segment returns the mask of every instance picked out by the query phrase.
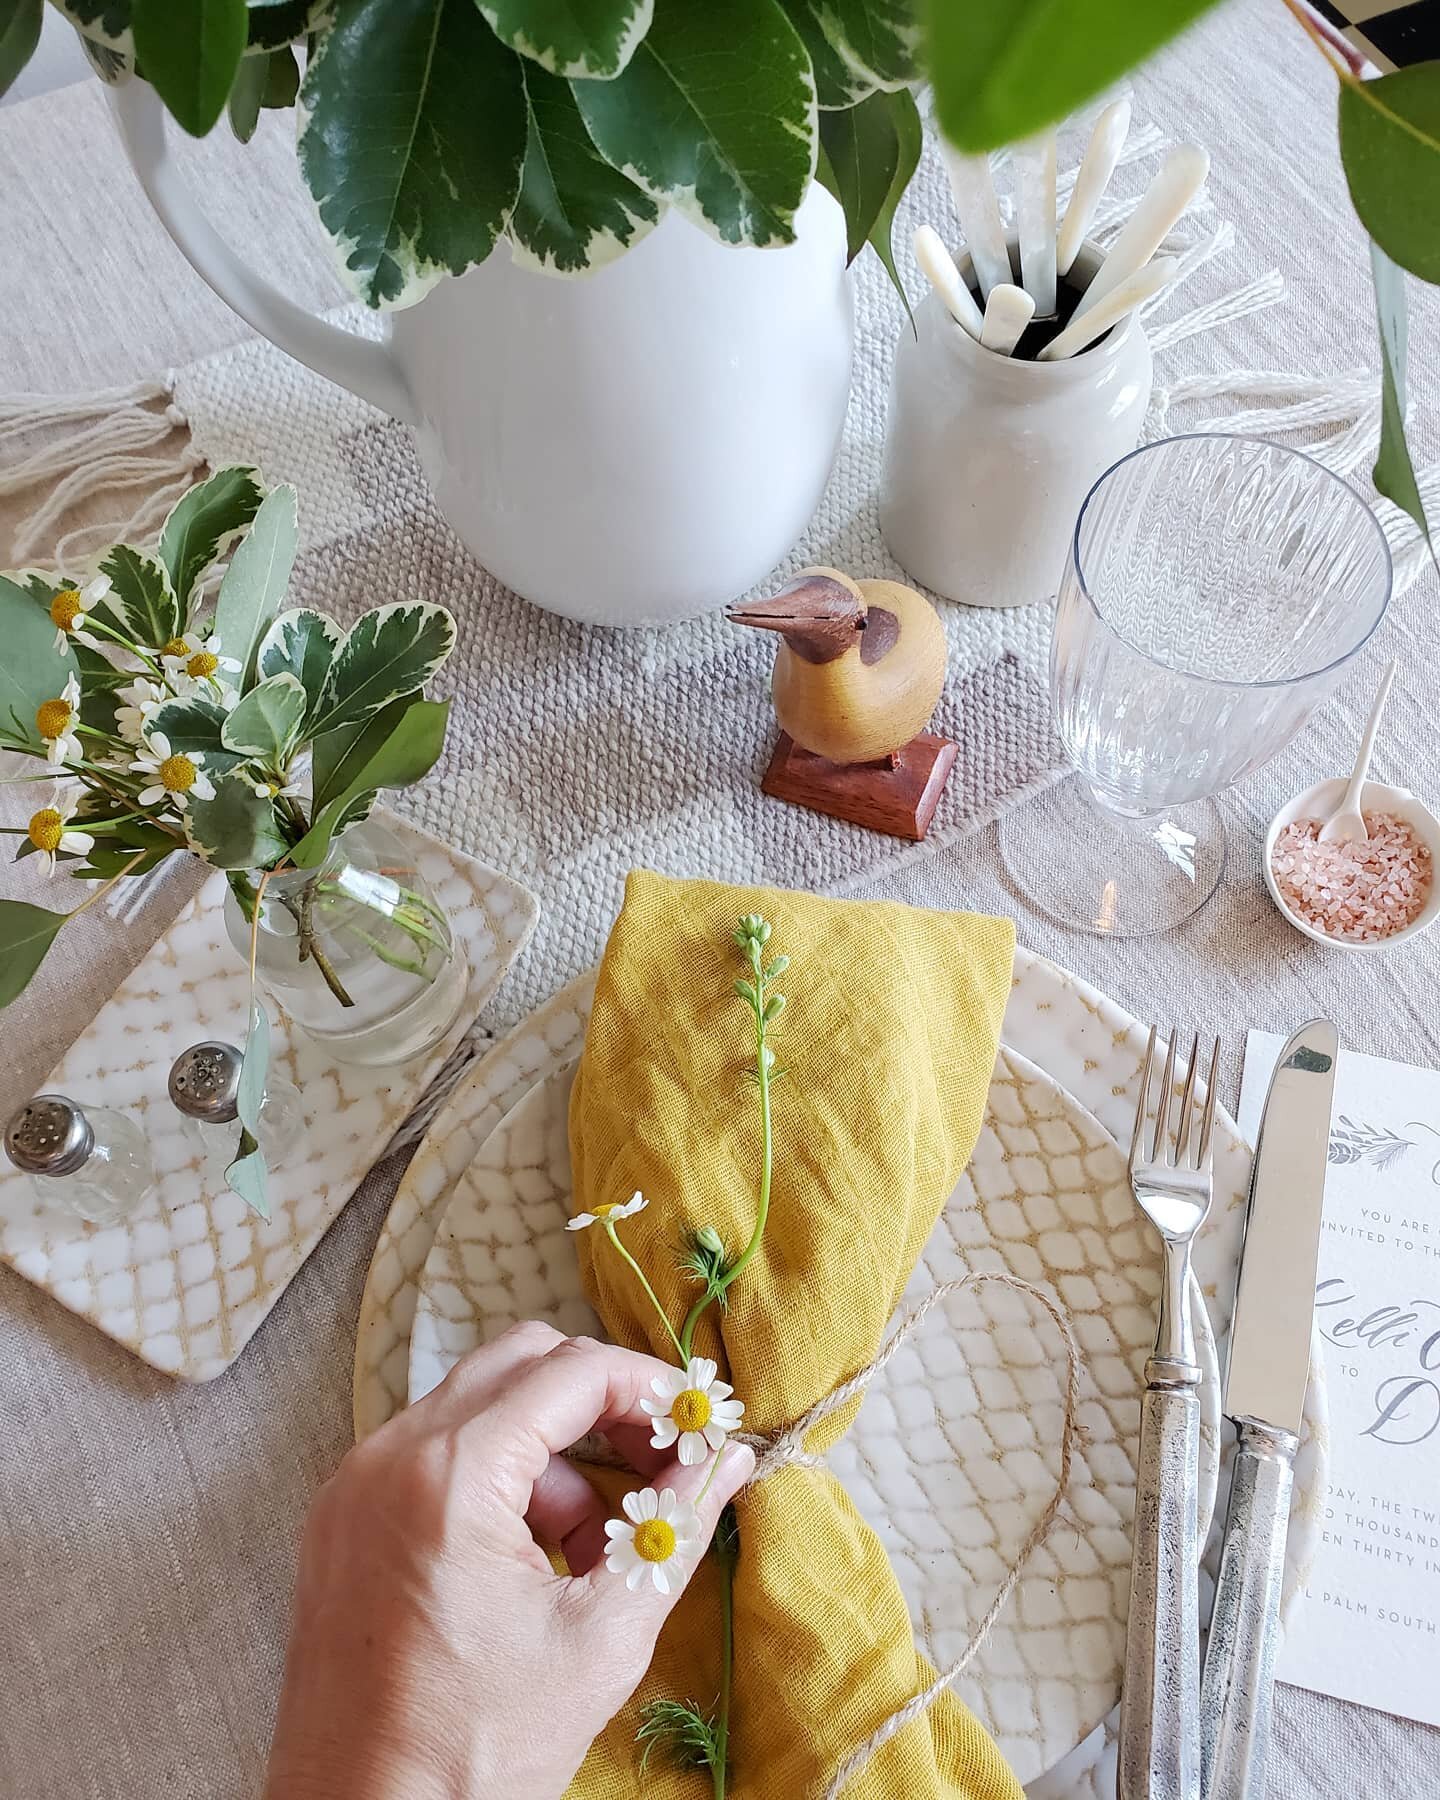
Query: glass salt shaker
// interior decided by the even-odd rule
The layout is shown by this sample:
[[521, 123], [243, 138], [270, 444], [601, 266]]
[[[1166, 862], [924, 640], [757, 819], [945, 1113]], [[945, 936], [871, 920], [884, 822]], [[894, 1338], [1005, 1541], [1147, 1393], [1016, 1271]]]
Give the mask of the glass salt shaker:
[[84, 1107], [60, 1094], [38, 1094], [9, 1119], [4, 1144], [11, 1163], [28, 1175], [35, 1199], [44, 1206], [62, 1206], [88, 1222], [102, 1226], [117, 1224], [137, 1207], [154, 1185], [153, 1163], [142, 1129], [129, 1117], [106, 1108]]
[[[243, 1055], [238, 1047], [221, 1041], [204, 1041], [183, 1051], [171, 1068], [168, 1081], [169, 1097], [183, 1116], [186, 1135], [199, 1147], [206, 1159], [224, 1168], [238, 1155], [238, 1094]], [[280, 1167], [299, 1139], [306, 1123], [298, 1089], [271, 1070], [267, 1076], [256, 1136], [269, 1166]]]

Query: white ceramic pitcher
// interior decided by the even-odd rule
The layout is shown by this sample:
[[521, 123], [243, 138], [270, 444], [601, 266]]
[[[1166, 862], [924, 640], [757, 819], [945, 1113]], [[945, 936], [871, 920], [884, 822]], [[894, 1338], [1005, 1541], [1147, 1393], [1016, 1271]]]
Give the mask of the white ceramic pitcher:
[[392, 314], [384, 343], [360, 340], [300, 308], [254, 275], [201, 214], [167, 148], [163, 108], [149, 84], [135, 80], [108, 90], [122, 138], [153, 208], [199, 275], [250, 324], [300, 361], [411, 425], [440, 509], [481, 563], [509, 586], [546, 609], [593, 624], [634, 625], [669, 622], [717, 608], [765, 577], [801, 535], [820, 499], [839, 443], [850, 386], [853, 321], [842, 211], [816, 183], [797, 215], [795, 244], [771, 250], [725, 248], [671, 209], [654, 231], [614, 264], [579, 279], [558, 279], [515, 266], [503, 244], [478, 268], [438, 283], [418, 305]]

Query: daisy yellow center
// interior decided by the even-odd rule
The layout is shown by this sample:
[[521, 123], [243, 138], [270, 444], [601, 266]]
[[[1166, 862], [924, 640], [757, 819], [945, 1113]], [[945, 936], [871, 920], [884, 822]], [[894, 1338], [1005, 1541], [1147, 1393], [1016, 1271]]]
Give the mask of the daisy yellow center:
[[670, 1417], [681, 1432], [699, 1432], [711, 1421], [712, 1407], [708, 1397], [702, 1390], [691, 1388], [678, 1393], [672, 1404]]
[[658, 1519], [649, 1519], [637, 1525], [634, 1532], [633, 1541], [636, 1553], [643, 1561], [651, 1563], [663, 1563], [674, 1553], [677, 1541], [674, 1529], [668, 1522]]
[[596, 1218], [603, 1221], [608, 1218], [618, 1210], [618, 1203], [608, 1202], [595, 1205], [594, 1210]]
[[62, 630], [69, 631], [73, 629], [83, 610], [82, 597], [77, 589], [67, 589], [59, 592], [53, 597], [50, 608], [50, 615], [53, 623]]
[[64, 830], [64, 821], [56, 808], [45, 808], [33, 815], [28, 825], [28, 838], [37, 850], [53, 854], [58, 849]]
[[219, 668], [219, 657], [208, 651], [200, 651], [193, 655], [186, 664], [186, 672], [191, 678], [206, 679], [212, 677]]
[[59, 738], [67, 729], [73, 716], [73, 709], [68, 701], [62, 698], [55, 698], [44, 702], [36, 711], [36, 727], [41, 737], [51, 739]]
[[162, 786], [170, 793], [186, 793], [193, 787], [198, 772], [196, 766], [189, 757], [177, 754], [167, 758], [159, 765], [158, 778]]
[[161, 647], [160, 656], [177, 659], [187, 657], [190, 653], [190, 647], [183, 638], [178, 637], [170, 639]]

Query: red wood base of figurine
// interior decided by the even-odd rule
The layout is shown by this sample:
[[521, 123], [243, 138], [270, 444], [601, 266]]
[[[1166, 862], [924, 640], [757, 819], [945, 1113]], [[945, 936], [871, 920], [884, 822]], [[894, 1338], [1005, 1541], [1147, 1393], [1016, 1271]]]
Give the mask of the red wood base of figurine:
[[932, 733], [922, 733], [885, 760], [864, 764], [838, 765], [799, 747], [783, 731], [761, 784], [766, 794], [891, 835], [919, 842], [925, 836], [956, 757], [956, 744]]

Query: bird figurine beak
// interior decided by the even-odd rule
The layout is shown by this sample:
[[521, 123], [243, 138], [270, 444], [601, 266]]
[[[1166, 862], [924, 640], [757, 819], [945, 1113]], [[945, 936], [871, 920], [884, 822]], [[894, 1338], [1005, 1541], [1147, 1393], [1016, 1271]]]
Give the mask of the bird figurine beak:
[[864, 629], [867, 610], [865, 602], [851, 585], [824, 572], [808, 571], [776, 595], [764, 599], [736, 602], [725, 610], [730, 623], [780, 632], [794, 652], [809, 662], [825, 662], [837, 658], [856, 643]]

